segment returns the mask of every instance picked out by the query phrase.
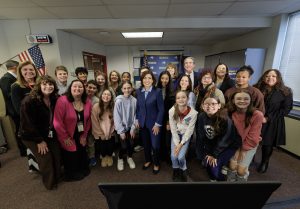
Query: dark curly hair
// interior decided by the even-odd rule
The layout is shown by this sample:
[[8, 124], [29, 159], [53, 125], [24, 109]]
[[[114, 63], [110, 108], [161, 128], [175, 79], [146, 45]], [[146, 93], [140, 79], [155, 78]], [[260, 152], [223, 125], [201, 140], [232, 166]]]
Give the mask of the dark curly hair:
[[275, 69], [270, 69], [266, 71], [265, 71], [261, 77], [258, 81], [254, 86], [255, 87], [259, 89], [265, 96], [268, 94], [269, 90], [269, 86], [265, 83], [265, 79], [269, 72], [273, 71], [276, 73], [277, 77], [277, 81], [275, 85], [271, 88], [275, 88], [275, 89], [280, 91], [285, 95], [283, 96], [287, 96], [291, 94], [291, 90], [289, 87], [285, 86], [283, 81], [282, 76], [279, 70]]
[[49, 96], [51, 101], [57, 99], [58, 95], [58, 88], [56, 82], [51, 76], [47, 75], [42, 75], [44, 76], [39, 77], [31, 92], [30, 93], [30, 97], [34, 99], [40, 100], [41, 102], [44, 97], [44, 96], [41, 89], [41, 84], [52, 84], [54, 86], [54, 90]]

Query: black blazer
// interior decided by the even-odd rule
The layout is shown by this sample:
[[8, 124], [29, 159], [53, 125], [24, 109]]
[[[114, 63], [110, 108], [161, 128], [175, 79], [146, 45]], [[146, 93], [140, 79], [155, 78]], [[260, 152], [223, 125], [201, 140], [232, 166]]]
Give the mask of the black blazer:
[[0, 86], [4, 97], [6, 108], [6, 115], [11, 115], [9, 116], [14, 117], [15, 113], [12, 103], [11, 96], [11, 85], [17, 80], [14, 76], [7, 72], [7, 73], [4, 74], [0, 81]]
[[225, 96], [225, 92], [232, 87], [235, 86], [235, 81], [230, 78], [229, 79], [223, 80], [223, 81], [220, 87], [219, 88], [222, 92]]
[[13, 83], [11, 87], [11, 98], [16, 117], [20, 117], [20, 111], [21, 103], [24, 97], [30, 93], [31, 89], [28, 87], [23, 88], [17, 83]]

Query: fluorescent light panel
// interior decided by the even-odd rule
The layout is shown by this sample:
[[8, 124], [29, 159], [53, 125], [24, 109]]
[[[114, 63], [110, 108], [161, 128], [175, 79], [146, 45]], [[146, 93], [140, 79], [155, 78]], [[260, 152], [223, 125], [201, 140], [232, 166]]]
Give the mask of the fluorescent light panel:
[[163, 32], [122, 32], [122, 35], [126, 38], [162, 38], [163, 34]]

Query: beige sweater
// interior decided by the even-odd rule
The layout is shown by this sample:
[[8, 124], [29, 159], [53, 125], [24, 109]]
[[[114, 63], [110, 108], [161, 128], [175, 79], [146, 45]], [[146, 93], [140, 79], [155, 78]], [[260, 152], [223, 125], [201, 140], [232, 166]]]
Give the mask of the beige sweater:
[[109, 113], [107, 112], [104, 113], [102, 117], [102, 120], [100, 120], [99, 115], [100, 112], [99, 103], [97, 103], [93, 106], [92, 111], [91, 117], [92, 127], [92, 133], [94, 137], [96, 140], [100, 138], [102, 140], [107, 140], [111, 138], [114, 132], [114, 128], [115, 130], [113, 119], [110, 119], [109, 117]]

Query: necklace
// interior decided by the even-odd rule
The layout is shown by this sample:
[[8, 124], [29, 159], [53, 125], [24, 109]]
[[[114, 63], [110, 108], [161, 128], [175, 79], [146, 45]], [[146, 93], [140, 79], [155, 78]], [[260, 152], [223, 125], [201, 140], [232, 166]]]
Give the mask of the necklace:
[[83, 106], [81, 101], [77, 102], [73, 102], [73, 106], [77, 111], [81, 111], [83, 109], [82, 105]]

